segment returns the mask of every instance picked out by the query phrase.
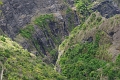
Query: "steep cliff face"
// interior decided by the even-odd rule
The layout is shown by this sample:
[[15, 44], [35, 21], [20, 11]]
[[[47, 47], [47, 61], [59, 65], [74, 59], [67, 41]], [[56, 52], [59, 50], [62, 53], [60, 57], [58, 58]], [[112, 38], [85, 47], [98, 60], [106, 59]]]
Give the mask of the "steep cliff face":
[[[44, 56], [44, 55], [48, 56], [53, 49], [53, 51], [55, 50], [54, 54], [57, 59], [57, 47], [65, 37], [65, 36], [69, 35], [69, 33], [75, 26], [79, 25], [79, 20], [78, 15], [76, 12], [76, 11], [71, 10], [71, 7], [66, 4], [63, 0], [20, 0], [22, 1], [16, 0], [3, 0], [3, 5], [0, 6], [1, 13], [0, 20], [0, 24], [1, 34], [4, 33], [8, 35], [11, 38], [20, 44], [26, 49], [35, 54], [38, 55]], [[50, 20], [46, 18], [45, 20], [47, 23], [47, 25], [40, 26], [33, 22], [41, 15], [45, 15], [47, 14], [53, 15], [52, 20]], [[21, 32], [24, 34], [32, 35], [29, 38], [22, 35], [21, 36]], [[26, 29], [27, 25], [32, 25], [32, 32], [28, 28], [27, 27]], [[24, 33], [25, 31], [26, 30], [29, 32]], [[72, 0], [72, 4], [69, 5], [73, 5], [73, 1]], [[71, 1], [69, 1], [70, 2], [71, 4]]]
[[40, 0], [34, 0], [36, 1], [32, 0], [28, 1], [29, 0], [20, 0], [22, 1], [16, 0], [3, 0], [3, 4], [0, 9], [2, 10], [2, 15], [0, 17], [0, 24], [1, 22], [0, 26], [3, 31], [12, 38], [16, 36], [16, 34], [20, 31], [18, 30], [27, 24], [30, 23], [32, 17], [35, 15], [42, 13], [46, 13], [55, 12], [59, 11], [62, 6], [62, 4], [58, 3], [61, 1], [59, 0], [58, 1], [52, 0], [42, 0], [44, 1]]

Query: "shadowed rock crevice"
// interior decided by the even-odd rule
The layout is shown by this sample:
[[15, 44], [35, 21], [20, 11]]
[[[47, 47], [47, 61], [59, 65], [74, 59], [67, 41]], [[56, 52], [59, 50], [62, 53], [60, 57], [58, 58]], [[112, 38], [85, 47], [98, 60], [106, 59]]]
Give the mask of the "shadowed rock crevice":
[[112, 1], [109, 1], [108, 0], [101, 2], [101, 3], [93, 8], [94, 11], [96, 11], [100, 12], [101, 15], [106, 18], [109, 18], [115, 15], [116, 14], [120, 14], [120, 9], [114, 5]]

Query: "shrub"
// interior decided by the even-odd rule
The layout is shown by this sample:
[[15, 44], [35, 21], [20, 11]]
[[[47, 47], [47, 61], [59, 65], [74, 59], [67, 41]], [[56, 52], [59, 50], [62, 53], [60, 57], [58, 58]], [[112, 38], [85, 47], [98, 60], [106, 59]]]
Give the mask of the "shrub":
[[97, 22], [101, 22], [102, 18], [103, 17], [98, 17], [97, 20]]
[[6, 41], [5, 37], [2, 37], [1, 39], [4, 43]]
[[53, 15], [51, 14], [48, 15], [47, 13], [46, 15], [42, 15], [35, 19], [34, 24], [38, 25], [40, 27], [44, 28], [44, 27], [48, 26], [48, 21], [52, 21], [53, 19]]
[[4, 2], [0, 1], [0, 5], [3, 5], [3, 3]]

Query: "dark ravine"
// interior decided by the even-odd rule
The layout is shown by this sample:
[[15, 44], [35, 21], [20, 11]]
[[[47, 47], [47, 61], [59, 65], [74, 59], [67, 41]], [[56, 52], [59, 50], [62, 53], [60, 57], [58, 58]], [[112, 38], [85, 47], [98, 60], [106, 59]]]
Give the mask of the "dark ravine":
[[116, 4], [111, 1], [107, 0], [102, 2], [101, 3], [93, 8], [94, 11], [98, 10], [96, 11], [100, 12], [100, 14], [104, 17], [109, 18], [115, 15], [116, 14], [120, 14], [120, 9], [115, 5]]

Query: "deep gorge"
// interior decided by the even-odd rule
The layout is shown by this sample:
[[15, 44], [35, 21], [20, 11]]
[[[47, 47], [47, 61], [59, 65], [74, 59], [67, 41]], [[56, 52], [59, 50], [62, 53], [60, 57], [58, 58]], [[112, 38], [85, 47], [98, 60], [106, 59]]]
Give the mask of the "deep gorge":
[[[119, 43], [119, 38], [120, 14], [119, 1], [105, 0], [99, 1], [101, 0], [29, 0], [31, 1], [25, 0], [2, 0], [0, 3], [0, 41], [1, 39], [0, 46], [0, 67], [1, 77], [3, 77], [3, 80], [13, 80], [17, 79], [24, 80], [45, 80], [43, 79], [50, 80], [78, 80], [82, 78], [84, 80], [115, 80], [120, 79], [119, 75]], [[16, 69], [12, 69], [13, 66]], [[34, 75], [31, 78], [30, 75]], [[32, 74], [34, 71], [35, 75]], [[20, 68], [17, 70], [18, 66]], [[23, 69], [24, 71], [20, 70]], [[112, 73], [117, 72], [114, 74]], [[28, 71], [27, 69], [28, 66]]]

